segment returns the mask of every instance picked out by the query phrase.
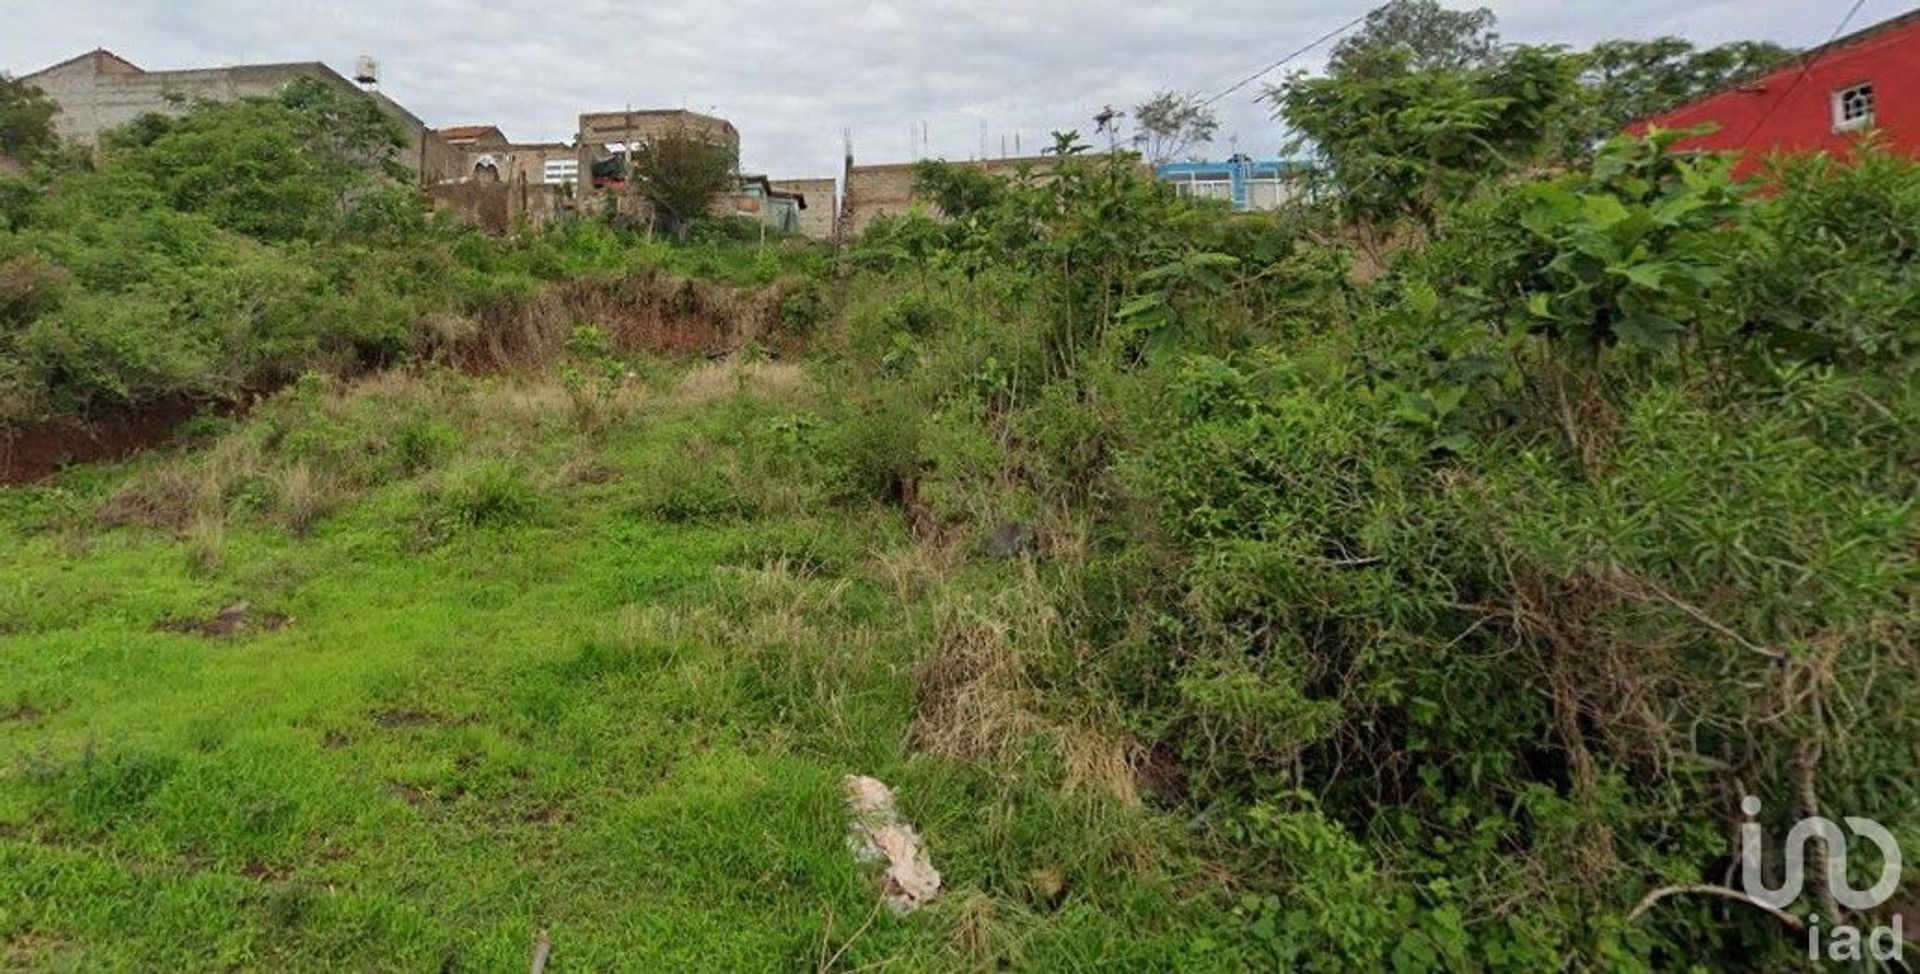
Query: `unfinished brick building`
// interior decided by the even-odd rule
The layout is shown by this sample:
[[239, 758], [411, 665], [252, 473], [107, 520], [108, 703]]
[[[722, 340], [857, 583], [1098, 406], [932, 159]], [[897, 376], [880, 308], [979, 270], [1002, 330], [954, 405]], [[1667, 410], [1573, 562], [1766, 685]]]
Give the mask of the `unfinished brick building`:
[[181, 114], [194, 100], [231, 101], [253, 97], [273, 97], [295, 78], [312, 78], [359, 97], [367, 97], [400, 127], [407, 146], [398, 160], [427, 185], [457, 175], [464, 158], [433, 133], [422, 120], [380, 92], [364, 89], [318, 61], [179, 70], [148, 71], [105, 49], [96, 49], [27, 75], [19, 79], [43, 91], [60, 108], [54, 119], [55, 132], [64, 140], [85, 146], [95, 145], [101, 134], [147, 114]]

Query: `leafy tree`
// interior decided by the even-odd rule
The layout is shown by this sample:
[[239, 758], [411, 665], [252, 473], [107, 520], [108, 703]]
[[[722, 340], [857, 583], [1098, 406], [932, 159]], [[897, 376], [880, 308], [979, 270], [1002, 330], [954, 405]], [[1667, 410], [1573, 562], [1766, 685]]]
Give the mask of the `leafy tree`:
[[1005, 182], [977, 168], [956, 165], [938, 160], [926, 160], [915, 164], [914, 171], [915, 178], [914, 195], [930, 200], [948, 217], [961, 218], [986, 209], [998, 202], [1004, 194]]
[[1431, 228], [1440, 207], [1488, 179], [1530, 162], [1553, 144], [1559, 118], [1574, 89], [1574, 62], [1554, 49], [1522, 47], [1490, 67], [1470, 70], [1390, 71], [1374, 76], [1295, 77], [1266, 93], [1281, 118], [1319, 151], [1349, 218], [1387, 222], [1408, 216]]
[[1601, 42], [1580, 55], [1581, 67], [1580, 80], [1586, 94], [1580, 135], [1597, 139], [1611, 134], [1630, 121], [1668, 110], [1694, 97], [1735, 80], [1775, 66], [1792, 56], [1792, 50], [1767, 41], [1736, 41], [1701, 51], [1682, 38], [1663, 37], [1650, 40], [1619, 39]]
[[396, 123], [385, 115], [372, 99], [348, 94], [318, 79], [301, 77], [288, 84], [279, 97], [280, 104], [316, 123], [321, 141], [330, 156], [340, 161], [375, 169], [395, 179], [405, 179], [405, 171], [397, 157], [405, 142]]
[[1108, 138], [1110, 151], [1117, 149], [1117, 142], [1120, 130], [1120, 124], [1126, 113], [1117, 109], [1110, 105], [1105, 105], [1100, 112], [1094, 115], [1092, 119], [1096, 125], [1096, 134], [1105, 134]]
[[1496, 60], [1501, 51], [1495, 16], [1490, 9], [1454, 10], [1443, 7], [1435, 0], [1392, 0], [1369, 13], [1361, 30], [1341, 41], [1333, 50], [1329, 70], [1332, 75], [1353, 78], [1372, 78], [1405, 71], [1456, 71], [1483, 67]]
[[58, 107], [40, 90], [0, 71], [0, 154], [22, 158], [32, 158], [57, 143], [51, 121]]
[[737, 160], [730, 149], [688, 129], [679, 128], [650, 139], [635, 147], [632, 158], [634, 191], [653, 206], [670, 232], [683, 241], [691, 224], [708, 210], [716, 198], [733, 187], [737, 178]]
[[318, 81], [295, 81], [278, 98], [195, 105], [182, 116], [144, 115], [105, 139], [120, 168], [146, 176], [173, 208], [206, 214], [222, 227], [266, 240], [316, 239], [332, 232], [376, 189], [397, 186], [399, 131], [368, 99], [334, 89]]
[[1148, 161], [1158, 164], [1178, 158], [1194, 146], [1211, 142], [1219, 126], [1218, 118], [1196, 95], [1162, 90], [1146, 101], [1135, 107], [1133, 113], [1137, 128], [1133, 141]]

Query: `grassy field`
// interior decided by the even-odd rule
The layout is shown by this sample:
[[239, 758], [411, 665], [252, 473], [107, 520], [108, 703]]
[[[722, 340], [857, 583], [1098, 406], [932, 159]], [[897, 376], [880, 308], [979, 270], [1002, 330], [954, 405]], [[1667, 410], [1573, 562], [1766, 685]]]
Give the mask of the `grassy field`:
[[[538, 930], [551, 932], [554, 970], [958, 968], [1009, 960], [1051, 968], [1204, 960], [1193, 881], [1177, 867], [1178, 829], [1141, 809], [1124, 781], [1099, 782], [1097, 743], [1084, 748], [1077, 788], [1044, 787], [948, 758], [1017, 716], [1017, 681], [991, 680], [996, 620], [1020, 615], [1032, 567], [913, 545], [897, 509], [841, 496], [820, 392], [796, 366], [665, 368], [603, 398], [572, 396], [551, 381], [390, 376], [344, 390], [304, 382], [235, 424], [207, 423], [191, 445], [0, 496], [0, 969], [524, 969]], [[879, 910], [874, 882], [848, 855], [839, 779], [856, 772], [891, 783], [947, 880], [934, 908], [898, 920]], [[956, 654], [973, 670], [933, 702], [927, 661]]]

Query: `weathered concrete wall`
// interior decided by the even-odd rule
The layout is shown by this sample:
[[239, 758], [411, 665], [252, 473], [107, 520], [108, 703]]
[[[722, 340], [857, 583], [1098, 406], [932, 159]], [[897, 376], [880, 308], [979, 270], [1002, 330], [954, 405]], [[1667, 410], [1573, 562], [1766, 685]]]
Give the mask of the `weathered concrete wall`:
[[[932, 216], [939, 217], [938, 209], [931, 202], [914, 200], [912, 193], [915, 182], [914, 163], [895, 163], [868, 165], [853, 165], [850, 159], [845, 171], [839, 230], [849, 239], [858, 238], [878, 216], [903, 214], [918, 204]], [[1024, 169], [1042, 178], [1060, 163], [1059, 156], [1040, 156], [981, 160], [956, 161], [952, 165], [974, 169], [1005, 178], [1014, 178]]]
[[456, 219], [495, 234], [502, 234], [523, 223], [532, 229], [543, 229], [573, 213], [575, 202], [561, 187], [516, 179], [509, 182], [445, 182], [427, 187], [427, 193], [437, 206], [453, 214]]
[[679, 109], [648, 109], [631, 111], [586, 113], [579, 116], [578, 141], [585, 144], [637, 143], [678, 131], [684, 131], [705, 137], [714, 143], [726, 146], [738, 157], [741, 139], [736, 128], [724, 119]]
[[149, 113], [182, 114], [195, 100], [224, 101], [275, 96], [290, 82], [300, 78], [315, 78], [355, 97], [371, 97], [382, 112], [401, 126], [404, 142], [398, 161], [426, 183], [456, 174], [462, 156], [430, 132], [421, 120], [382, 93], [364, 91], [320, 62], [149, 72], [101, 49], [25, 77], [24, 81], [42, 89], [60, 108], [53, 122], [61, 138], [83, 145], [95, 145], [101, 134]]
[[799, 232], [810, 239], [826, 241], [833, 239], [839, 205], [836, 182], [833, 178], [771, 180], [771, 186], [776, 190], [801, 193], [805, 198], [806, 208], [799, 213]]
[[576, 147], [560, 143], [544, 144], [507, 144], [494, 146], [480, 145], [469, 146], [462, 153], [461, 178], [483, 180], [489, 177], [482, 171], [484, 163], [491, 163], [499, 182], [512, 182], [524, 179], [528, 184], [539, 185], [545, 183], [545, 165], [548, 160], [577, 160]]

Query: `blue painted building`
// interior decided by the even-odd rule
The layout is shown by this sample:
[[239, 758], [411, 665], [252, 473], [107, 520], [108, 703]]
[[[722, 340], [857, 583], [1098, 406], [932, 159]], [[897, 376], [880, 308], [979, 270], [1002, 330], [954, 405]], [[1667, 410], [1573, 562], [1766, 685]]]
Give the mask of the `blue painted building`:
[[1227, 202], [1235, 211], [1260, 211], [1277, 209], [1305, 194], [1305, 164], [1287, 160], [1257, 160], [1244, 156], [1235, 156], [1223, 161], [1163, 163], [1155, 167], [1156, 178], [1173, 186], [1181, 195]]

